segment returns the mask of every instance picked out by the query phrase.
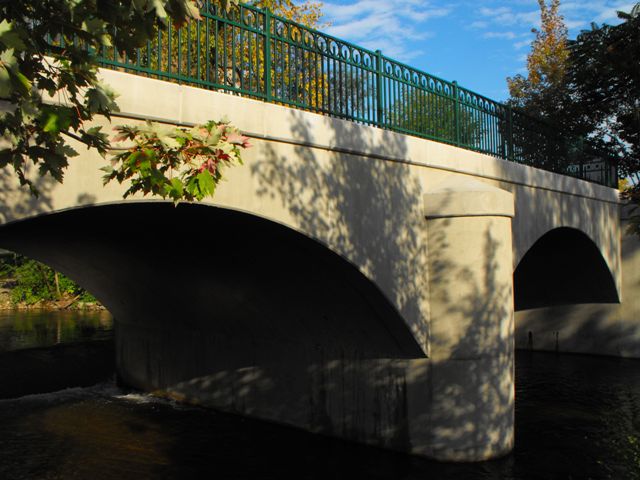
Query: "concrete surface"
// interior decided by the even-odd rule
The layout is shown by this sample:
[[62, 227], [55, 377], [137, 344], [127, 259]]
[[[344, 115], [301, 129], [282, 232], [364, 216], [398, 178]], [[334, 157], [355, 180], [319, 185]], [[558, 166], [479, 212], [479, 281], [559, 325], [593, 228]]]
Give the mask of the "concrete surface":
[[[73, 160], [62, 184], [39, 178], [40, 198], [30, 197], [6, 170], [0, 177], [0, 246], [44, 261], [82, 283], [108, 307], [115, 317], [119, 375], [129, 384], [146, 389], [166, 389], [195, 402], [346, 438], [446, 460], [477, 461], [504, 454], [511, 448], [513, 404], [513, 311], [511, 274], [544, 234], [566, 227], [581, 233], [594, 247], [584, 265], [602, 265], [618, 301], [624, 285], [621, 263], [617, 190], [426, 140], [240, 97], [104, 70], [101, 75], [119, 94], [120, 113], [113, 123], [132, 123], [147, 118], [188, 125], [225, 116], [252, 138], [253, 147], [244, 154], [245, 165], [228, 171], [213, 201], [175, 207], [137, 197], [122, 201], [123, 185], [102, 185], [100, 168], [106, 161], [90, 151]], [[597, 339], [637, 329], [638, 302], [623, 303], [615, 328], [603, 322], [588, 332], [594, 351], [610, 352]], [[639, 353], [633, 341], [619, 354]], [[569, 289], [555, 300], [560, 303], [573, 298]], [[601, 267], [583, 275], [604, 275]], [[534, 346], [543, 345], [539, 334], [534, 334]]]

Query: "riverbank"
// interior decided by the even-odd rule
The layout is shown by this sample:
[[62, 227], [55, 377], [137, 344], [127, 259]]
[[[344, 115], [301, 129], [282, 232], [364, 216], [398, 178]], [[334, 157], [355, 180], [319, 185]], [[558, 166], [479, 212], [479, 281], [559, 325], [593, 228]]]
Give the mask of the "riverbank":
[[50, 311], [70, 310], [93, 311], [102, 311], [106, 310], [104, 306], [98, 302], [88, 302], [80, 301], [78, 297], [64, 296], [59, 300], [42, 300], [32, 303], [20, 302], [14, 303], [11, 298], [11, 288], [0, 287], [0, 311], [13, 310], [27, 310]]

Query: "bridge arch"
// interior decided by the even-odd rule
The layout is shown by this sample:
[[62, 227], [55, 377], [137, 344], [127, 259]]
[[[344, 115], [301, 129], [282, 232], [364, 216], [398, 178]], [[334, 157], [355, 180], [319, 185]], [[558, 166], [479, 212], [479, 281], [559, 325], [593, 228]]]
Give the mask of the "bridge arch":
[[619, 303], [620, 301], [614, 277], [597, 245], [590, 237], [580, 230], [568, 227], [559, 227], [551, 230], [540, 237], [522, 257], [514, 272], [514, 302], [516, 311], [544, 307], [567, 304], [600, 303]]
[[201, 329], [226, 338], [242, 338], [269, 349], [282, 342], [312, 351], [322, 351], [323, 356], [352, 354], [392, 358], [405, 358], [423, 355], [399, 313], [377, 286], [353, 264], [317, 240], [282, 224], [249, 213], [207, 205], [181, 204], [177, 207], [165, 202], [129, 202], [81, 207], [19, 221], [0, 227], [0, 246], [42, 261], [72, 278], [95, 295], [112, 312], [121, 330], [151, 327], [171, 332], [179, 321], [183, 328]]

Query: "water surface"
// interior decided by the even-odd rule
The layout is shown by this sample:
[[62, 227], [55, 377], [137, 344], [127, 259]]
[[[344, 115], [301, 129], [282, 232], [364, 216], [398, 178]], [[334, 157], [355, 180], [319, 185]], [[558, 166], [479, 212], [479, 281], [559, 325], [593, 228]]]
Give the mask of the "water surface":
[[113, 323], [111, 315], [106, 311], [85, 311], [63, 310], [57, 311], [35, 310], [0, 310], [0, 352], [29, 348], [96, 340], [106, 340], [112, 338]]
[[0, 353], [0, 378], [10, 378], [3, 364], [18, 371], [34, 357], [45, 359], [27, 374], [40, 386], [57, 377], [70, 386], [101, 380], [98, 385], [0, 400], [0, 479], [168, 479], [172, 478], [269, 479], [498, 479], [640, 479], [640, 361], [588, 356], [519, 352], [516, 358], [516, 446], [513, 454], [498, 460], [473, 464], [452, 464], [440, 463], [307, 433], [303, 431], [163, 400], [141, 393], [120, 389], [113, 381], [113, 355], [111, 343], [102, 337], [110, 331], [97, 322], [87, 340], [78, 342], [86, 333], [72, 332], [57, 336], [57, 320], [45, 321], [39, 339], [77, 339], [72, 343]]

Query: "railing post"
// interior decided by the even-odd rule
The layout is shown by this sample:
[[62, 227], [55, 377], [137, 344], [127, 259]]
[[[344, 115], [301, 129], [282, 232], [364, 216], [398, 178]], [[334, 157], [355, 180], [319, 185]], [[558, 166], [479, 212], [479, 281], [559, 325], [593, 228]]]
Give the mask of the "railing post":
[[513, 111], [511, 105], [507, 105], [507, 150], [506, 155], [507, 153], [507, 159], [511, 161], [515, 161], [514, 158], [514, 149], [513, 126]]
[[454, 134], [454, 142], [456, 146], [460, 146], [460, 130], [459, 99], [459, 95], [458, 84], [455, 80], [452, 82], [453, 86], [454, 106], [454, 129], [455, 127]]
[[384, 126], [384, 113], [383, 109], [384, 101], [382, 88], [383, 86], [383, 69], [382, 60], [383, 62], [382, 53], [380, 50], [376, 50], [376, 95], [377, 115], [376, 122], [377, 126], [382, 127]]
[[271, 67], [271, 13], [269, 9], [265, 9], [264, 24], [264, 70], [265, 68], [264, 77], [265, 93], [267, 102], [272, 102], [272, 90]]

